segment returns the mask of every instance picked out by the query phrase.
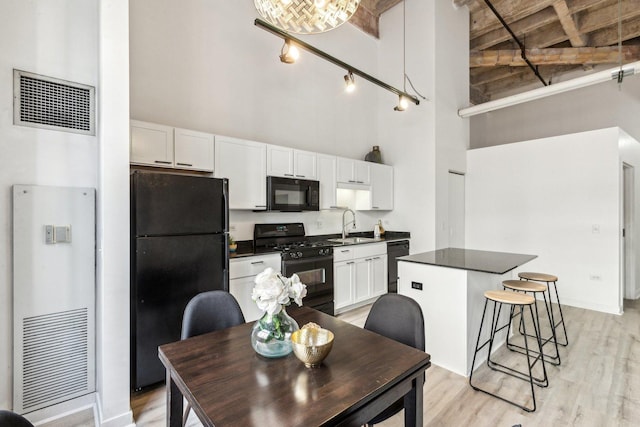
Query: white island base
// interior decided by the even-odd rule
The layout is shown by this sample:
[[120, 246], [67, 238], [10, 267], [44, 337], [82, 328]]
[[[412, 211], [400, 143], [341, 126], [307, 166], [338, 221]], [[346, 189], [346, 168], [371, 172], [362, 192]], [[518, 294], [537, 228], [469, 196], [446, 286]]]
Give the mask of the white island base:
[[[485, 301], [484, 292], [493, 289], [502, 289], [501, 281], [511, 279], [514, 275], [513, 269], [536, 256], [522, 255], [522, 259], [509, 257], [521, 255], [459, 249], [446, 249], [437, 251], [398, 258], [398, 293], [412, 298], [418, 302], [422, 309], [425, 321], [425, 351], [430, 354], [432, 363], [463, 376], [469, 375]], [[506, 267], [492, 265], [479, 272], [473, 263], [469, 264], [469, 254], [474, 255], [507, 255], [508, 262]], [[454, 268], [441, 265], [434, 265], [430, 262], [436, 258], [438, 264], [447, 264], [440, 255], [443, 251], [457, 251], [453, 255], [460, 255], [459, 250], [468, 257], [455, 257], [456, 260], [463, 259], [463, 266]], [[491, 310], [488, 310], [482, 341], [486, 340], [489, 335]], [[504, 306], [501, 315], [501, 324], [505, 324], [508, 314], [508, 306]], [[505, 334], [499, 334], [498, 339], [494, 344], [495, 349], [504, 343]], [[482, 352], [480, 360], [476, 360], [476, 367], [486, 360], [486, 352]], [[435, 253], [438, 257], [430, 257]], [[421, 285], [422, 289], [415, 289]]]

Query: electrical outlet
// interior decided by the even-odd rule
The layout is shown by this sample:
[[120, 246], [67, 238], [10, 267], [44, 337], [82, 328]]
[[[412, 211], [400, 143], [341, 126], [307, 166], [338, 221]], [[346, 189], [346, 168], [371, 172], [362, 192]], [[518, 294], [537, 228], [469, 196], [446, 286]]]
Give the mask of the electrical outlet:
[[323, 225], [322, 221], [317, 221], [316, 225], [318, 229], [321, 229]]
[[592, 233], [595, 234], [599, 234], [600, 232], [600, 225], [598, 224], [593, 224], [592, 227]]
[[597, 274], [590, 274], [590, 280], [595, 281], [601, 281], [601, 276]]
[[419, 282], [412, 281], [411, 283], [411, 287], [412, 289], [421, 290], [423, 289], [423, 284]]
[[234, 224], [230, 224], [229, 226], [229, 230], [232, 231], [236, 231], [236, 225]]

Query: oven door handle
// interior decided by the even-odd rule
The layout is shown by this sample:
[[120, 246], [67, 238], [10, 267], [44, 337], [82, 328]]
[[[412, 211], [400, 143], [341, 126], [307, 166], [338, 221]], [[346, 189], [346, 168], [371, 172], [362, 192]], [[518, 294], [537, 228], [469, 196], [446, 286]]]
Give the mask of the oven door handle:
[[313, 262], [331, 261], [333, 264], [333, 255], [326, 255], [328, 256], [314, 257], [310, 257], [302, 259], [288, 260], [284, 261], [287, 265], [291, 265], [292, 266], [304, 263]]

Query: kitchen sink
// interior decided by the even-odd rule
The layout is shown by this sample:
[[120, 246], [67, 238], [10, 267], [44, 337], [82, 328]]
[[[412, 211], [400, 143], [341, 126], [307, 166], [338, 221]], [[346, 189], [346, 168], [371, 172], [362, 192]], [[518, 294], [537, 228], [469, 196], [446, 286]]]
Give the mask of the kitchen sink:
[[375, 241], [375, 239], [374, 238], [362, 237], [346, 237], [348, 238], [344, 238], [328, 239], [327, 241], [332, 243], [349, 244], [366, 243]]

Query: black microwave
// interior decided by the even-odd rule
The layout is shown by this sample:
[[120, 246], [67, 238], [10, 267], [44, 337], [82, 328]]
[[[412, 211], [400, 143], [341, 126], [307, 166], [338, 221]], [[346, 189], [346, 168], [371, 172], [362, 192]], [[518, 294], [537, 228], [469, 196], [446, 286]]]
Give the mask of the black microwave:
[[319, 182], [317, 181], [269, 176], [267, 178], [267, 210], [274, 211], [319, 211]]

